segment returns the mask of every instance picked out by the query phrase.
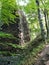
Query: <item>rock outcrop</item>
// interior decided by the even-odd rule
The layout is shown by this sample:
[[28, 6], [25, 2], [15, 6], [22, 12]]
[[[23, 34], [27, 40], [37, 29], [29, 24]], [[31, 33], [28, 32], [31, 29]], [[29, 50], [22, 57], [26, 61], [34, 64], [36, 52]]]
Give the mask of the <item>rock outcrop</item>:
[[24, 44], [26, 42], [30, 41], [30, 37], [29, 32], [28, 24], [26, 20], [26, 18], [23, 12], [24, 11], [17, 11], [13, 14], [16, 16], [15, 21], [15, 23], [9, 23], [9, 25], [5, 24], [4, 23], [1, 27], [3, 32], [5, 32], [13, 35], [15, 35], [13, 36], [17, 38], [16, 41], [13, 42], [20, 44]]

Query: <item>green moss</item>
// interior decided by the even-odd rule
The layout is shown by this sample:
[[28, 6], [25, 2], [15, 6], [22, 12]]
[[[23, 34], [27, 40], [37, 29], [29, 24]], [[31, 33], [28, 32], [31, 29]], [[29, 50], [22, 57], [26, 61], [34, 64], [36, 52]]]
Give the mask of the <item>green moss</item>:
[[21, 46], [17, 44], [9, 43], [5, 42], [7, 43], [3, 43], [6, 45], [6, 44], [14, 48], [17, 48], [22, 49], [22, 47]]
[[12, 39], [16, 39], [16, 37], [15, 37], [11, 34], [6, 33], [4, 32], [0, 32], [0, 38], [7, 38]]
[[12, 55], [11, 52], [7, 51], [0, 51], [0, 55], [5, 56], [11, 56]]

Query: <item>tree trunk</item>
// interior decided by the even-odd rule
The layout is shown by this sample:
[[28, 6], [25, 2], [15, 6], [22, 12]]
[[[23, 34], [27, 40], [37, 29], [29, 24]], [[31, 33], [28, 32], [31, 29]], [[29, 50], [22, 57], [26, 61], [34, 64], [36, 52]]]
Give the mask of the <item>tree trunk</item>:
[[38, 17], [41, 30], [41, 34], [44, 41], [46, 41], [45, 31], [44, 26], [42, 21], [42, 17], [41, 14], [42, 16], [41, 9], [38, 7], [40, 6], [39, 1], [40, 0], [36, 0], [36, 2], [38, 9], [37, 8], [38, 12]]
[[45, 22], [47, 33], [47, 39], [48, 37], [49, 32], [48, 29], [48, 14], [46, 9], [44, 9], [44, 12]]

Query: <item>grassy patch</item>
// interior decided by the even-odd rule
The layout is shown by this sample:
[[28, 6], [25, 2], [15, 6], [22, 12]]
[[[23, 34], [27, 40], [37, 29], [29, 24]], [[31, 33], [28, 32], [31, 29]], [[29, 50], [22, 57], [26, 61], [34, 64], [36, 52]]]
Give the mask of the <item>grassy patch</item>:
[[7, 38], [12, 39], [16, 39], [16, 37], [15, 37], [11, 34], [6, 33], [4, 32], [0, 32], [0, 38]]

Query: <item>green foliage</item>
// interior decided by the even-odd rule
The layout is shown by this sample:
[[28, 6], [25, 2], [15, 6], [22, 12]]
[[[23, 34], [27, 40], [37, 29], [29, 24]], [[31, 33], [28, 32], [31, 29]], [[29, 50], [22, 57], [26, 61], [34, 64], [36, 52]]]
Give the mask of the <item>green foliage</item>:
[[8, 43], [6, 41], [5, 45], [8, 44], [7, 45], [12, 47], [16, 49], [18, 48], [21, 49], [23, 48], [19, 45], [11, 43]]
[[[44, 9], [46, 9], [48, 13], [48, 17], [49, 15], [49, 0], [38, 0], [40, 5], [39, 7], [36, 5], [36, 0], [28, 0], [30, 2], [26, 4], [28, 5], [24, 6], [20, 6], [23, 11], [24, 11], [27, 16], [28, 21], [29, 25], [29, 27], [32, 32], [30, 32], [33, 39], [34, 36], [33, 36], [35, 33], [35, 37], [37, 33], [38, 35], [38, 32], [41, 32], [39, 23], [38, 22], [38, 8], [42, 9], [41, 10], [42, 14], [44, 14], [43, 11], [44, 13]], [[45, 29], [46, 31], [45, 27], [46, 28], [44, 19], [42, 22], [44, 30]], [[37, 24], [38, 23], [37, 29], [35, 29], [34, 24]], [[22, 0], [25, 1], [26, 1], [26, 0]], [[43, 16], [43, 17], [44, 17], [45, 16]], [[41, 18], [42, 18], [42, 17], [41, 16]], [[41, 27], [42, 29], [42, 26]], [[33, 31], [34, 29], [34, 32]]]
[[7, 38], [12, 39], [16, 39], [16, 37], [15, 37], [11, 34], [6, 33], [2, 32], [0, 32], [0, 38]]
[[2, 18], [1, 16], [2, 22], [3, 22], [7, 24], [11, 22], [15, 22], [14, 19], [15, 18], [17, 17], [13, 14], [15, 10], [17, 10], [16, 0], [1, 0], [2, 6], [1, 10], [1, 14]]
[[[37, 9], [38, 7], [36, 5], [36, 0], [29, 0], [29, 2], [26, 6], [22, 6], [21, 8], [25, 13], [27, 15], [29, 26], [31, 38], [34, 39], [34, 37], [36, 37], [39, 33], [40, 31], [41, 33], [40, 28], [38, 21], [38, 16], [37, 12], [38, 14]], [[16, 16], [13, 14], [15, 10], [16, 11], [18, 8], [17, 7], [16, 0], [0, 0], [2, 5], [0, 8], [1, 8], [0, 12], [1, 10], [1, 22], [8, 24], [11, 22], [12, 23], [16, 21], [13, 19], [17, 18], [15, 17], [20, 15], [16, 14]], [[12, 34], [8, 34], [6, 33], [0, 32], [0, 37], [3, 38], [16, 39], [17, 41], [16, 36], [15, 38]], [[40, 0], [40, 4], [41, 3], [43, 4], [39, 6], [41, 9], [46, 8], [48, 11], [49, 7], [48, 9], [49, 5], [49, 0], [44, 0], [44, 3], [42, 3], [42, 0]], [[43, 44], [38, 47], [33, 49], [31, 52], [33, 55], [34, 56], [36, 56], [38, 50], [39, 52], [40, 50], [43, 46]], [[21, 46], [11, 43], [7, 43], [9, 42], [6, 43], [4, 44], [12, 47], [15, 48], [21, 48]], [[46, 1], [47, 1], [47, 2], [46, 3]], [[18, 6], [19, 8], [19, 5]], [[33, 48], [33, 47], [32, 46], [32, 48]], [[25, 49], [25, 51], [26, 51], [26, 50]], [[27, 49], [27, 51], [28, 51], [28, 50]], [[6, 55], [6, 52], [5, 53]], [[29, 53], [30, 53], [30, 52], [29, 51]], [[4, 53], [3, 52], [3, 54], [4, 54]], [[11, 54], [11, 53], [10, 52], [10, 54]]]

